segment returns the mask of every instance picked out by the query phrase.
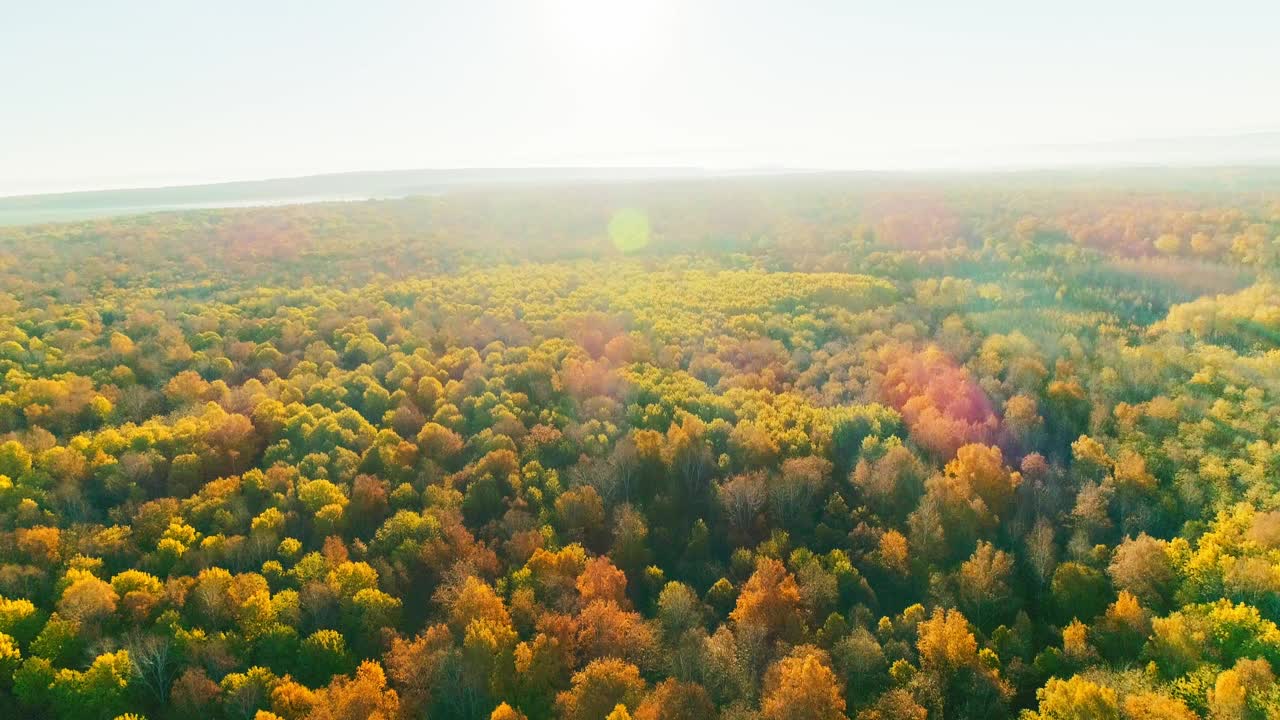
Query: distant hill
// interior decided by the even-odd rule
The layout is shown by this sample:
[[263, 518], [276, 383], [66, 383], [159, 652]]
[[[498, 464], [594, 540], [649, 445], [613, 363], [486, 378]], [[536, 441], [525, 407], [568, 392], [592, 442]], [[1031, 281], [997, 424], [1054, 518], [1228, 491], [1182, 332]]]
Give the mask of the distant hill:
[[293, 204], [313, 202], [380, 199], [439, 193], [470, 186], [579, 182], [616, 182], [701, 177], [705, 172], [693, 168], [653, 167], [649, 168], [582, 168], [442, 169], [354, 172], [261, 180], [167, 187], [106, 190], [0, 197], [0, 225], [17, 225], [88, 219], [115, 215], [202, 208]]
[[974, 150], [956, 157], [940, 151], [934, 169], [910, 171], [814, 170], [767, 168], [708, 170], [688, 167], [427, 169], [338, 173], [298, 177], [166, 187], [107, 190], [0, 197], [0, 226], [81, 220], [118, 215], [204, 208], [278, 205], [333, 201], [352, 201], [436, 194], [467, 188], [541, 184], [602, 183], [796, 175], [812, 178], [839, 178], [878, 185], [938, 176], [953, 181], [956, 174], [971, 175], [975, 183], [1026, 181], [1060, 190], [1085, 187], [1129, 187], [1148, 190], [1221, 191], [1276, 191], [1280, 186], [1280, 131], [1245, 134], [1137, 140], [1066, 145], [1043, 145], [988, 151]]
[[1044, 145], [1027, 148], [1024, 157], [1016, 162], [1020, 165], [1047, 167], [1085, 167], [1163, 166], [1174, 167], [1238, 166], [1280, 166], [1280, 131], [1239, 134], [1166, 138], [1152, 138], [1067, 145]]

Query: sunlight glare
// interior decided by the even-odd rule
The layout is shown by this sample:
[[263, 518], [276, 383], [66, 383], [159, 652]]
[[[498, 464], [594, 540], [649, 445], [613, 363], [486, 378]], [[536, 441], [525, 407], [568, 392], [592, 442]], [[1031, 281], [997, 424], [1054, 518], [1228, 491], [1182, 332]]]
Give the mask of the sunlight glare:
[[650, 224], [647, 215], [639, 210], [632, 208], [625, 208], [614, 213], [608, 226], [608, 233], [615, 248], [624, 254], [628, 254], [640, 251], [648, 245], [650, 238]]
[[544, 5], [548, 39], [565, 62], [579, 70], [594, 74], [630, 74], [642, 71], [660, 59], [669, 31], [668, 4], [663, 2], [625, 2], [618, 0], [546, 0]]

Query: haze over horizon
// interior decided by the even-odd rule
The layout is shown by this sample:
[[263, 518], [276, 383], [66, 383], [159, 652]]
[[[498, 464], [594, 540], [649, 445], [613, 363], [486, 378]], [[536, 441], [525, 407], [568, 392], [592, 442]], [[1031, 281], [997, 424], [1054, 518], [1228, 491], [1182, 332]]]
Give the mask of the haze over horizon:
[[[1107, 162], [1198, 162], [1195, 150], [1159, 146], [1175, 139], [1227, 138], [1231, 159], [1279, 158], [1280, 96], [1262, 91], [1280, 72], [1270, 33], [1280, 15], [1273, 3], [1231, 0], [1209, 18], [1192, 2], [1132, 2], [1119, 9], [1095, 0], [1052, 12], [998, 0], [960, 7], [918, 0], [889, 8], [860, 3], [816, 2], [787, 10], [765, 2], [625, 3], [609, 0], [449, 3], [226, 3], [207, 8], [139, 0], [73, 9], [68, 3], [28, 4], [10, 11], [0, 32], [0, 63], [23, 70], [9, 78], [9, 97], [22, 98], [0, 116], [0, 195], [215, 182], [410, 168], [678, 166], [717, 169], [765, 167], [849, 170], [992, 168]], [[1248, 146], [1249, 133], [1266, 133], [1265, 148]]]
[[0, 0], [0, 687], [0, 720], [1280, 720], [1280, 92], [1280, 0], [794, 0]]

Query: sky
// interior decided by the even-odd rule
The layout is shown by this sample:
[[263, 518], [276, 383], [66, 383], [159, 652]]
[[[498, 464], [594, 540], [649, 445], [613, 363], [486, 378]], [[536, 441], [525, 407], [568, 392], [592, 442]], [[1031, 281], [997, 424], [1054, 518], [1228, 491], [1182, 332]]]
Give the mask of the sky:
[[757, 0], [461, 0], [454, 2], [240, 0], [0, 0], [0, 195], [290, 176], [329, 172], [418, 168], [566, 166], [692, 166], [716, 169], [749, 168], [910, 169], [1030, 164], [1086, 143], [1280, 131], [1279, 3], [1274, 0], [893, 1]]

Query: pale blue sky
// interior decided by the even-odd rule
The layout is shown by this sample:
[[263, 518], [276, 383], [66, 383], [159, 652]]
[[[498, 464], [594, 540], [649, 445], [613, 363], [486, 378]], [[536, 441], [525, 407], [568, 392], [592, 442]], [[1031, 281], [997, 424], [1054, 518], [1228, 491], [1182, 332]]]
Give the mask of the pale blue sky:
[[228, 0], [0, 0], [0, 193], [264, 177], [365, 169], [554, 165], [657, 165], [906, 168], [998, 163], [1022, 157], [1030, 146], [1280, 129], [1280, 3], [1270, 0], [1140, 0], [875, 2], [712, 0], [474, 0], [451, 2]]

